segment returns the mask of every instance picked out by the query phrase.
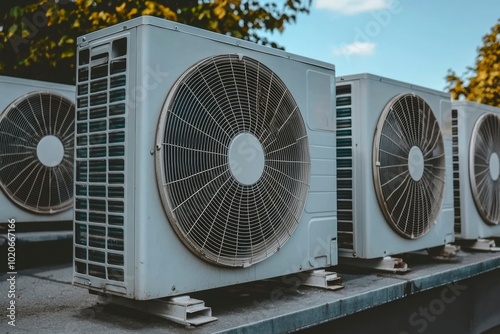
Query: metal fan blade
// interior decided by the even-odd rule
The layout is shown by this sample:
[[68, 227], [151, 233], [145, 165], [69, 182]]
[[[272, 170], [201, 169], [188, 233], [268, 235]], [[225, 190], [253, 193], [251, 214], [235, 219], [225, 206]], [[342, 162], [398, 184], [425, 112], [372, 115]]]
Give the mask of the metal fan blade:
[[12, 201], [27, 210], [39, 214], [52, 214], [69, 209], [73, 203], [73, 176], [74, 122], [75, 106], [70, 100], [58, 94], [51, 92], [34, 92], [19, 98], [11, 103], [0, 116], [0, 182], [0, 187]]
[[428, 232], [436, 219], [444, 196], [444, 188], [445, 160], [443, 139], [437, 120], [430, 107], [422, 98], [413, 94], [400, 94], [392, 99], [385, 107], [379, 119], [375, 136], [373, 149], [374, 162], [373, 169], [377, 198], [384, 215], [392, 228], [403, 237], [411, 239], [420, 237]]
[[223, 266], [234, 267], [248, 266], [263, 260], [275, 253], [290, 238], [298, 224], [304, 207], [309, 184], [310, 159], [306, 128], [300, 111], [290, 92], [278, 76], [265, 66], [252, 58], [228, 54], [208, 58], [191, 67], [181, 76], [168, 96], [161, 114], [157, 134], [157, 145], [161, 152], [157, 156], [157, 180], [164, 208], [174, 229], [184, 244], [192, 251], [206, 261]]

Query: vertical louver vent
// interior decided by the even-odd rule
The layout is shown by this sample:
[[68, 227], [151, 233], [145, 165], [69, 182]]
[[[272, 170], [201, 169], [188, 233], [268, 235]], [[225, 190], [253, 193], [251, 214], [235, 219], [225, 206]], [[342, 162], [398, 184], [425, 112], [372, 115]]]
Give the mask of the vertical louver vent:
[[454, 205], [454, 227], [455, 233], [460, 234], [461, 232], [461, 206], [460, 190], [459, 159], [459, 148], [458, 125], [458, 113], [456, 109], [452, 109], [452, 134], [453, 166], [453, 183]]
[[125, 152], [126, 130], [127, 38], [121, 38], [112, 42], [106, 50], [99, 46], [99, 53], [93, 54], [91, 49], [79, 50], [77, 76], [77, 95], [75, 191], [75, 272], [114, 281], [124, 281], [124, 243], [126, 218], [124, 213], [125, 190]]
[[343, 86], [338, 86], [336, 91], [337, 97], [336, 101], [337, 149], [337, 186], [338, 198], [337, 202], [338, 216], [338, 231], [339, 247], [346, 249], [353, 249], [353, 153], [352, 142], [353, 138], [352, 133], [352, 106], [351, 85], [345, 85]]

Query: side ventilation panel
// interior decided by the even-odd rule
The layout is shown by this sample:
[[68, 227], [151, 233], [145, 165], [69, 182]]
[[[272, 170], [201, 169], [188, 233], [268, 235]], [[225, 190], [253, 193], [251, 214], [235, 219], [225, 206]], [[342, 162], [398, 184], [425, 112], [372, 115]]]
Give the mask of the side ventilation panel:
[[338, 219], [338, 232], [339, 248], [348, 249], [353, 249], [353, 149], [352, 144], [353, 138], [352, 133], [352, 104], [351, 85], [343, 85], [336, 88], [336, 115], [337, 137], [337, 189], [338, 197], [337, 201]]
[[125, 175], [126, 171], [125, 156], [126, 128], [128, 124], [126, 115], [127, 55], [127, 38], [123, 37], [103, 45], [80, 50], [78, 56], [76, 136], [75, 197], [75, 242], [75, 269], [77, 273], [118, 282], [125, 282], [125, 233], [126, 217], [124, 209], [125, 197]]
[[461, 233], [461, 211], [460, 207], [461, 203], [460, 192], [460, 185], [459, 162], [459, 148], [458, 125], [458, 113], [456, 109], [452, 109], [452, 139], [453, 173], [453, 189], [454, 211], [454, 227], [456, 235]]

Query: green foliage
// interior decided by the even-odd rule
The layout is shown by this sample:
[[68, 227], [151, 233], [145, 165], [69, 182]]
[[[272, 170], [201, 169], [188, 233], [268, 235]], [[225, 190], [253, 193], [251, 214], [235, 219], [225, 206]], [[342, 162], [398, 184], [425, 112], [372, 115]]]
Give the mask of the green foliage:
[[136, 0], [21, 0], [9, 5], [0, 4], [0, 74], [67, 83], [74, 83], [75, 41], [78, 36], [143, 15], [151, 15], [198, 27], [274, 47], [279, 45], [261, 36], [261, 32], [282, 32], [287, 24], [295, 22], [297, 13], [308, 13], [312, 0], [278, 0], [274, 2], [266, 2], [254, 0]]
[[458, 99], [462, 96], [467, 100], [489, 105], [500, 107], [500, 19], [496, 25], [492, 27], [491, 32], [483, 37], [483, 44], [478, 50], [478, 54], [474, 67], [468, 68], [468, 72], [460, 78], [454, 71], [449, 70], [446, 79], [448, 83], [448, 89], [453, 99]]

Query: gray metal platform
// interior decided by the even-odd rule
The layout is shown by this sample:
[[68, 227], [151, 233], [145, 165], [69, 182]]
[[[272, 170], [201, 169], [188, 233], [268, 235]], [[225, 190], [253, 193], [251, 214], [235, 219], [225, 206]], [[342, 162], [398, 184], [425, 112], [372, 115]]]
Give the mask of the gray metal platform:
[[[419, 333], [424, 326], [422, 316], [426, 319], [425, 328], [456, 320], [460, 327], [454, 333], [479, 333], [500, 323], [500, 253], [472, 253], [461, 251], [453, 262], [440, 262], [431, 260], [424, 254], [410, 254], [404, 258], [413, 270], [405, 274], [392, 274], [363, 271], [346, 267], [331, 267], [344, 279], [345, 289], [333, 291], [301, 286], [297, 287], [300, 278], [294, 275], [271, 281], [259, 282], [190, 294], [191, 297], [203, 300], [219, 320], [197, 327], [187, 327], [159, 318], [119, 306], [99, 303], [97, 296], [91, 295], [85, 290], [71, 285], [72, 269], [70, 264], [19, 271], [15, 282], [18, 296], [16, 301], [17, 309], [16, 328], [8, 326], [6, 317], [0, 323], [0, 332], [15, 333], [19, 332], [54, 333], [269, 333], [283, 333], [309, 329], [304, 332], [314, 333], [336, 329], [336, 333], [360, 333], [380, 322], [377, 326], [388, 323], [386, 332], [404, 333]], [[0, 305], [7, 305], [8, 284], [4, 278], [0, 280]], [[454, 319], [452, 309], [464, 309], [465, 319]], [[421, 307], [430, 309], [430, 321], [421, 312]], [[470, 322], [482, 322], [475, 325]]]

